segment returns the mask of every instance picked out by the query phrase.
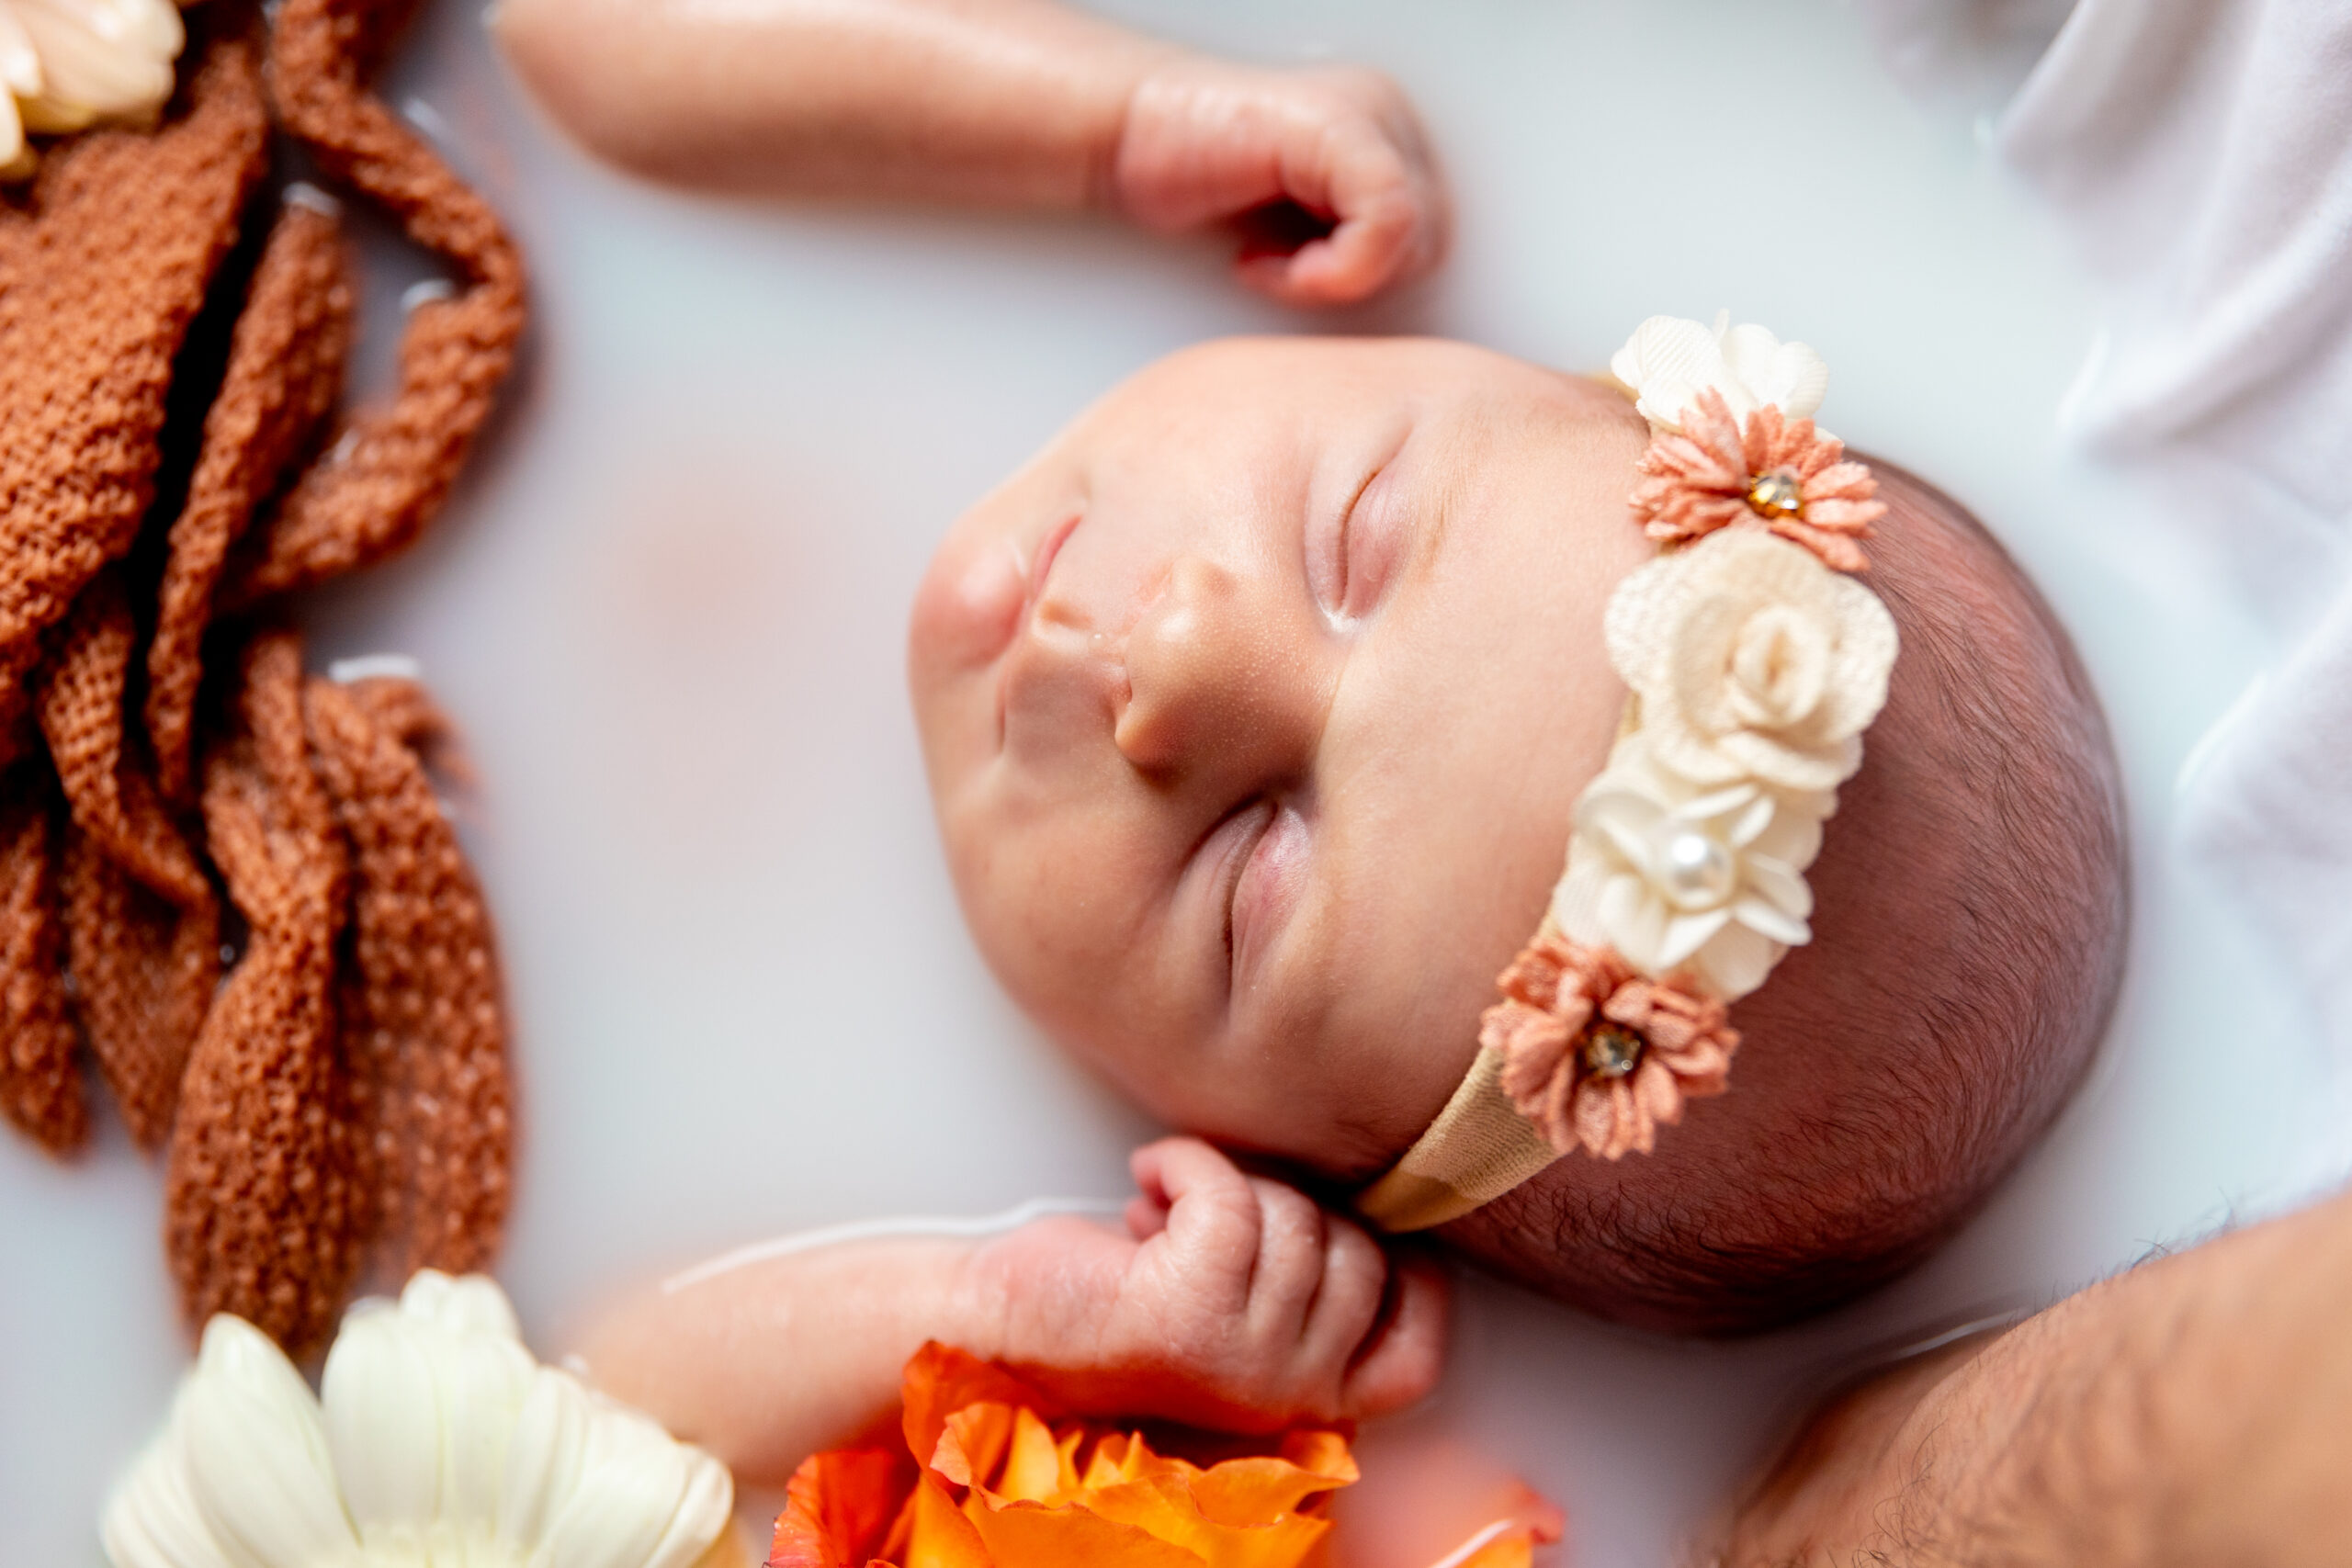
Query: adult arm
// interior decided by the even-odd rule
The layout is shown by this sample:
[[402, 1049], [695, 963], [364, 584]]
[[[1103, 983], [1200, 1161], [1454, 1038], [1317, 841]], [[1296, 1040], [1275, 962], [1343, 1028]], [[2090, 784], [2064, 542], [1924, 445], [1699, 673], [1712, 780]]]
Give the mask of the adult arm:
[[1826, 1568], [1864, 1562], [1914, 1568], [2199, 1568], [2239, 1562], [2301, 1568], [2352, 1562], [2352, 1195], [2154, 1260], [2074, 1296], [2010, 1331], [1896, 1368], [1826, 1406], [1695, 1559], [1727, 1568]]

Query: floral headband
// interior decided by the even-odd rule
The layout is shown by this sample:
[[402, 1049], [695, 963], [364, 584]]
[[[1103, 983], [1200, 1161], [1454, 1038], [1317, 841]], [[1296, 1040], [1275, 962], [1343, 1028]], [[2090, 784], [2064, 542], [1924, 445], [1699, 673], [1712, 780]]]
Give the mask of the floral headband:
[[1826, 388], [1827, 369], [1815, 351], [1752, 325], [1730, 327], [1727, 312], [1713, 326], [1661, 316], [1644, 322], [1610, 367], [1653, 429], [1631, 511], [1662, 552], [1619, 584], [1604, 613], [1608, 656], [1631, 693], [1608, 763], [1579, 797], [1566, 866], [1538, 931], [1498, 978], [1501, 998], [1483, 1013], [1478, 1055], [1450, 1102], [1398, 1164], [1359, 1198], [1360, 1211], [1388, 1231], [1424, 1229], [1472, 1212], [1577, 1148], [1609, 1160], [1653, 1149], [1657, 1125], [1679, 1122], [1686, 1100], [1722, 1093], [1738, 1041], [1727, 1005], [1758, 988], [1791, 947], [1809, 942], [1812, 897], [1804, 878], [1842, 784], [1860, 764], [1861, 734], [1882, 709], [1898, 639], [1890, 613], [1854, 576], [1869, 566], [1860, 544], [1885, 509], [1870, 471], [1811, 421]]

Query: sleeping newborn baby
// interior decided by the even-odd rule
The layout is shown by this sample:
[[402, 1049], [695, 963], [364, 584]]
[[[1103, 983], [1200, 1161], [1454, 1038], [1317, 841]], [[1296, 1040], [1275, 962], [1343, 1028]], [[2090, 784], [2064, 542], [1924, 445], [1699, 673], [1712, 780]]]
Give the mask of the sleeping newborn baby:
[[1438, 341], [1242, 340], [1177, 354], [1117, 389], [951, 530], [913, 610], [910, 680], [945, 848], [975, 938], [1003, 984], [1055, 1038], [1170, 1124], [1275, 1160], [1394, 1230], [1430, 1227], [1459, 1252], [1566, 1301], [1647, 1326], [1723, 1333], [1818, 1311], [1911, 1265], [1965, 1218], [2050, 1121], [2085, 1069], [2118, 984], [2125, 920], [2119, 788], [2102, 716], [2063, 629], [2001, 547], [1949, 496], [1889, 465], [1851, 464], [1805, 421], [1826, 377], [1804, 345], [1661, 319], [1617, 357], [1613, 385]]

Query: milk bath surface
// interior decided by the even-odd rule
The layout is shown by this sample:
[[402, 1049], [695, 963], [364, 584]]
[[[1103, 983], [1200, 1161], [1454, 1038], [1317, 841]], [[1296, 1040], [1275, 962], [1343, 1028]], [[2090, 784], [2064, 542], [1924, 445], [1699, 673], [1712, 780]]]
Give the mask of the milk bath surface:
[[[2068, 455], [2054, 414], [2098, 329], [2098, 301], [2039, 213], [1956, 116], [1905, 98], [1852, 11], [1790, 1], [1419, 7], [1398, 0], [1126, 0], [1120, 20], [1247, 59], [1359, 59], [1396, 74], [1430, 124], [1459, 204], [1454, 255], [1430, 284], [1363, 313], [1303, 319], [1241, 295], [1215, 244], [1169, 246], [1099, 223], [746, 207], [661, 193], [594, 168], [551, 136], [496, 63], [470, 7], [435, 6], [385, 89], [499, 206], [533, 261], [537, 320], [511, 393], [453, 504], [417, 554], [312, 605], [312, 658], [411, 656], [464, 730], [478, 783], [451, 799], [496, 915], [514, 1025], [524, 1133], [517, 1206], [502, 1274], [536, 1343], [601, 1289], [763, 1236], [881, 1214], [982, 1215], [1033, 1197], [1123, 1194], [1126, 1149], [1152, 1130], [1054, 1053], [1000, 995], [965, 935], [939, 855], [900, 675], [906, 607], [945, 523], [1114, 380], [1183, 344], [1234, 332], [1428, 332], [1588, 369], [1649, 313], [1770, 321], [1836, 365], [1839, 435], [1930, 478], [1975, 508], [2049, 593], [2098, 682], [2126, 767], [2137, 859], [2132, 967], [2109, 1048], [2074, 1107], [1976, 1223], [1917, 1274], [1824, 1323], [1733, 1346], [1671, 1343], [1602, 1326], [1504, 1288], [1466, 1280], [1452, 1378], [1430, 1408], [1364, 1434], [1365, 1472], [1457, 1441], [1500, 1455], [1570, 1512], [1569, 1561], [1597, 1568], [1654, 1564], [1823, 1378], [1874, 1350], [2018, 1308], [2305, 1190], [2333, 1111], [2324, 1066], [2267, 955], [2169, 851], [2171, 792], [2198, 742], [2273, 650], [2260, 614], [2148, 542], [2155, 498]], [[77, 1168], [0, 1141], [0, 1538], [12, 1560], [92, 1563], [104, 1490], [158, 1419], [184, 1355], [156, 1244], [158, 1185], [114, 1128]], [[375, 234], [361, 342], [379, 345], [423, 262]]]

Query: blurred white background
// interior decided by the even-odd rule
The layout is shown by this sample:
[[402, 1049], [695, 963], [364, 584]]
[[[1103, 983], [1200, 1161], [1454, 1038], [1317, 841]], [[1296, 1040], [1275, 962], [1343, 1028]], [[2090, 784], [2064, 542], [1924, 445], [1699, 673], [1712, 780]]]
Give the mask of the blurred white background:
[[[1599, 1568], [1654, 1565], [1812, 1393], [1860, 1357], [1982, 1314], [2031, 1303], [2310, 1188], [2340, 1108], [2297, 998], [2169, 850], [2169, 803], [2199, 741], [2274, 651], [2269, 629], [2196, 561], [2165, 557], [2140, 525], [2165, 502], [2067, 455], [2056, 411], [2098, 329], [2098, 303], [2030, 197], [2007, 182], [1959, 104], [1908, 98], [1855, 10], [1826, 0], [1123, 0], [1102, 8], [1163, 35], [1261, 60], [1361, 59], [1399, 76], [1424, 113], [1460, 201], [1456, 253], [1433, 283], [1363, 314], [1304, 320], [1242, 296], [1210, 243], [1170, 246], [1093, 223], [733, 207], [629, 185], [560, 145], [498, 67], [469, 5], [435, 6], [387, 91], [504, 210], [535, 263], [537, 316], [526, 360], [458, 500], [414, 555], [315, 604], [313, 656], [410, 654], [464, 728], [481, 782], [456, 803], [500, 923], [525, 1100], [525, 1167], [503, 1278], [538, 1343], [613, 1282], [774, 1233], [887, 1213], [983, 1213], [1036, 1194], [1119, 1195], [1126, 1149], [1154, 1129], [1052, 1054], [996, 991], [962, 930], [937, 853], [900, 676], [905, 606], [943, 525], [1091, 398], [1154, 356], [1232, 332], [1409, 331], [1455, 335], [1567, 367], [1597, 367], [1643, 316], [1733, 311], [1818, 346], [1837, 373], [1826, 415], [1847, 439], [1917, 468], [1972, 504], [2030, 567], [2075, 633], [2105, 695], [2130, 779], [2138, 874], [2132, 977], [2100, 1067], [2053, 1134], [1957, 1244], [1907, 1280], [1832, 1319], [1751, 1343], [1684, 1345], [1621, 1332], [1484, 1281], [1467, 1282], [1454, 1372], [1430, 1407], [1366, 1436], [1371, 1477], [1424, 1441], [1465, 1441], [1521, 1470], [1571, 1514], [1566, 1562]], [[92, 1563], [104, 1488], [160, 1416], [185, 1352], [157, 1241], [160, 1179], [113, 1128], [96, 1156], [62, 1168], [0, 1137], [0, 1540], [10, 1562]], [[369, 375], [380, 384], [413, 257], [373, 246]]]

